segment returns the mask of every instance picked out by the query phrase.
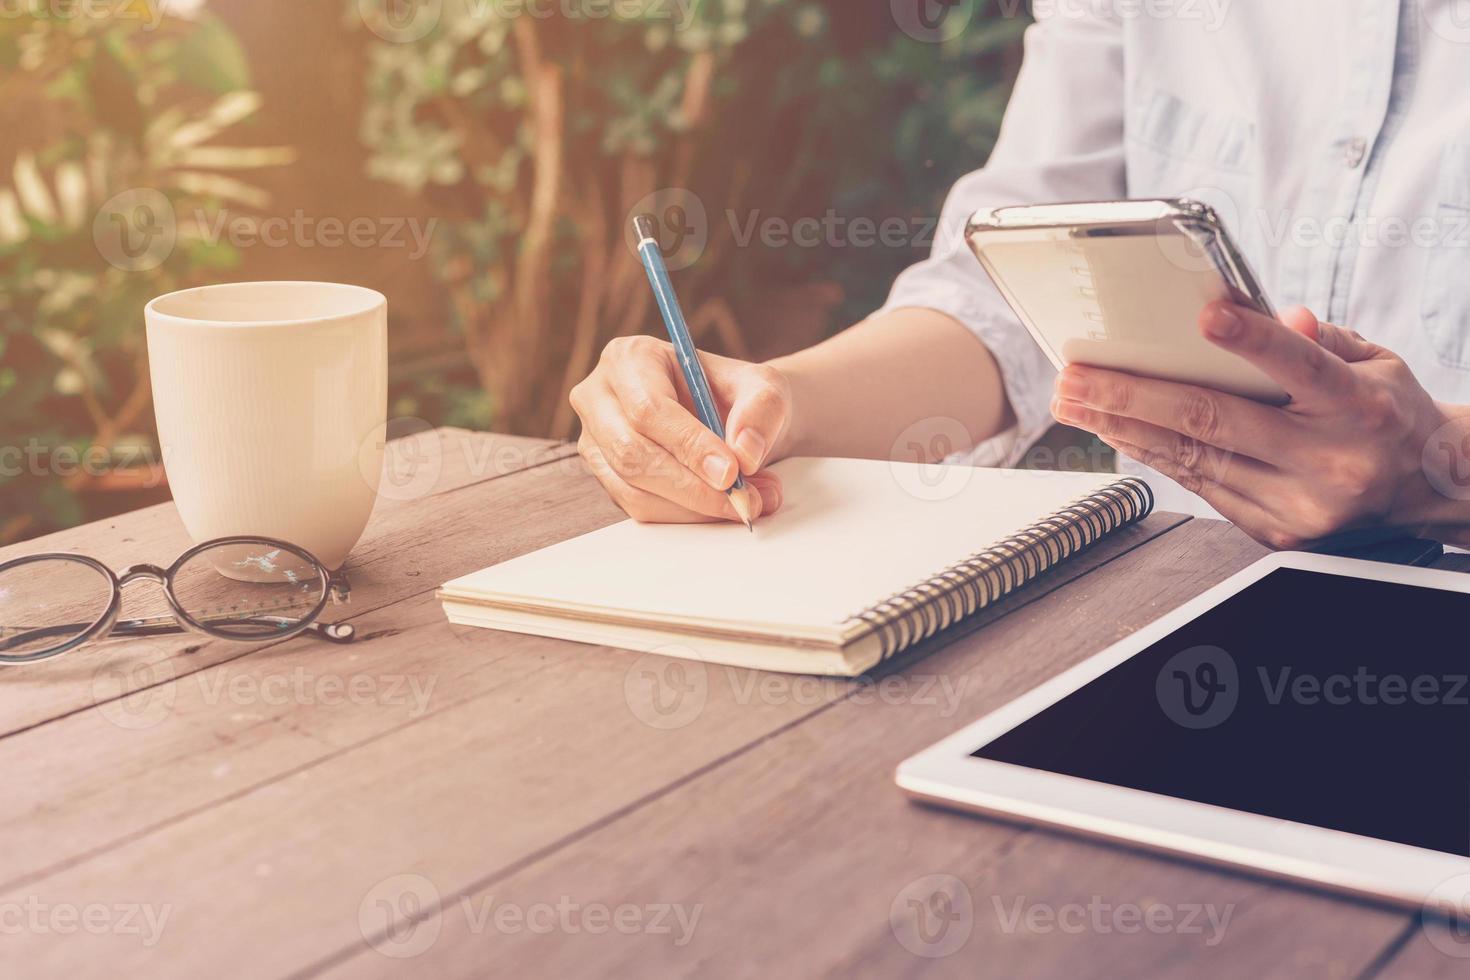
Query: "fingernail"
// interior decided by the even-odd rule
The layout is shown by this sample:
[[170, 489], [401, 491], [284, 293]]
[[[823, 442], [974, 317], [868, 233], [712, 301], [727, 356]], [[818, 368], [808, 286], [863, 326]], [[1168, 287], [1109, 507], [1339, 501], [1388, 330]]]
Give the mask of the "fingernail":
[[758, 432], [752, 429], [745, 429], [738, 434], [735, 441], [735, 447], [740, 456], [743, 466], [750, 472], [758, 470], [763, 462], [767, 447], [765, 441]]
[[771, 482], [764, 482], [748, 481], [759, 493], [762, 499], [762, 514], [770, 514], [779, 509], [783, 501], [782, 491], [778, 484]]
[[734, 480], [733, 466], [727, 458], [719, 455], [711, 455], [706, 457], [702, 465], [707, 480], [716, 490], [725, 490]]
[[1090, 385], [1086, 379], [1069, 370], [1062, 373], [1059, 377], [1056, 387], [1059, 394], [1075, 401], [1084, 401], [1090, 396]]
[[1228, 306], [1219, 306], [1214, 308], [1206, 319], [1205, 329], [1210, 336], [1223, 340], [1232, 340], [1240, 334], [1243, 328], [1243, 323], [1239, 316]]
[[1074, 402], [1058, 399], [1053, 404], [1052, 409], [1054, 417], [1063, 422], [1075, 424], [1083, 421], [1082, 408]]

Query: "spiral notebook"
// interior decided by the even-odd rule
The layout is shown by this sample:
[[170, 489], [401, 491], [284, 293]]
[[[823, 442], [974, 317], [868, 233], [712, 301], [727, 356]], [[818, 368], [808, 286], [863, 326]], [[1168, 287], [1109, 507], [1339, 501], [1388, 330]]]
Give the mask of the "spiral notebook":
[[853, 675], [866, 671], [1015, 591], [1117, 529], [1146, 517], [1154, 500], [1145, 482], [1109, 474], [1049, 473], [842, 459], [795, 458], [776, 464], [785, 488], [783, 509], [758, 521], [753, 534], [739, 524], [655, 525], [622, 522], [444, 584], [439, 594], [451, 622], [713, 662], [795, 673]]

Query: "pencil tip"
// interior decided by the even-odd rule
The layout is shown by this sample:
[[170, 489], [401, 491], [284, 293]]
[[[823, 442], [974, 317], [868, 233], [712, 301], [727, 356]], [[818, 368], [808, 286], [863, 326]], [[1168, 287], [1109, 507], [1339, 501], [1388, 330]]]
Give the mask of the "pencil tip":
[[732, 506], [741, 520], [749, 530], [753, 532], [753, 517], [755, 509], [749, 496], [751, 492], [748, 488], [731, 490], [729, 496]]

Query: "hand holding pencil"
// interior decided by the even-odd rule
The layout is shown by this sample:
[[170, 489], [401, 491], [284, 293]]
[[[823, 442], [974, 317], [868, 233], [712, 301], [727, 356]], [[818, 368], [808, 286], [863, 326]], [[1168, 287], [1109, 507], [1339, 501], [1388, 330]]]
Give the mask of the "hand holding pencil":
[[744, 519], [729, 493], [739, 475], [746, 487], [740, 499], [752, 521], [781, 507], [782, 489], [778, 476], [761, 468], [785, 450], [781, 443], [789, 422], [790, 384], [776, 368], [700, 352], [697, 356], [719, 422], [722, 414], [728, 442], [698, 418], [699, 409], [675, 345], [646, 336], [620, 338], [609, 344], [594, 372], [572, 391], [571, 402], [584, 424], [579, 449], [611, 496], [629, 515], [643, 522], [680, 523]]
[[[725, 428], [679, 302], [673, 288], [657, 241], [656, 224], [650, 216], [640, 215], [634, 219], [634, 228], [638, 238], [638, 249], [686, 383], [687, 388], [701, 422], [721, 440], [726, 441]], [[753, 520], [759, 513], [759, 499], [753, 500], [738, 470], [733, 483], [726, 491], [732, 506], [748, 529], [753, 531]]]

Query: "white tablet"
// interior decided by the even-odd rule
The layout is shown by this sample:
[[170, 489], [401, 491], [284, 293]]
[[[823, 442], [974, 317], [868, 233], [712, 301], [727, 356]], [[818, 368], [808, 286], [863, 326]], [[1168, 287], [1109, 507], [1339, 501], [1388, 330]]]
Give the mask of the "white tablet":
[[1161, 619], [900, 765], [896, 780], [906, 792], [925, 801], [1055, 826], [1446, 913], [1470, 913], [1470, 575], [1313, 555], [1285, 553], [1267, 557]]

